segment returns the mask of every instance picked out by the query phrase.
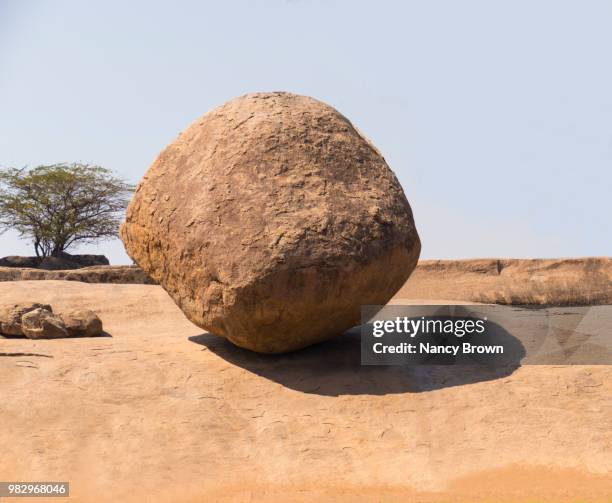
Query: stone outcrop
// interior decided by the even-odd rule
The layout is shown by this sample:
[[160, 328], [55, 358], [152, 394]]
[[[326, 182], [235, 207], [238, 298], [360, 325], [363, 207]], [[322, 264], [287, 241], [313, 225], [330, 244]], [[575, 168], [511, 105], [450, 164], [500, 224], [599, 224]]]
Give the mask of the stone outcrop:
[[1, 307], [0, 308], [0, 334], [15, 336], [23, 336], [22, 325], [22, 317], [26, 314], [37, 309], [44, 309], [50, 311], [52, 310], [50, 305], [38, 303], [18, 303]]
[[62, 313], [54, 313], [51, 305], [38, 303], [18, 303], [0, 307], [0, 335], [18, 337], [26, 337], [32, 339], [52, 339], [70, 337], [92, 337], [102, 335], [103, 331], [102, 322], [95, 312], [85, 309], [72, 310]]
[[30, 339], [55, 339], [68, 337], [68, 332], [64, 323], [61, 317], [50, 310], [41, 308], [37, 308], [27, 313], [22, 316], [22, 331], [24, 336]]
[[24, 268], [6, 268], [0, 267], [0, 281], [37, 280], [58, 280], [79, 281], [89, 283], [115, 283], [138, 284], [155, 284], [138, 266], [95, 266], [72, 270], [63, 270], [51, 271], [38, 269]]
[[10, 256], [0, 258], [0, 267], [25, 268], [31, 268], [47, 270], [61, 270], [78, 269], [83, 267], [100, 266], [109, 265], [108, 259], [103, 255], [93, 255], [89, 254], [73, 255], [67, 253], [63, 253], [58, 256], [51, 256], [42, 258], [36, 257]]
[[101, 320], [94, 311], [81, 309], [62, 313], [61, 316], [63, 322], [70, 337], [91, 337], [100, 335], [103, 329]]
[[[409, 280], [396, 295], [396, 299], [409, 299], [437, 300], [444, 299], [501, 304], [536, 305], [595, 305], [612, 304], [612, 259], [604, 257], [565, 259], [484, 259], [462, 260], [423, 260], [419, 262]], [[32, 269], [0, 268], [0, 281], [25, 280], [63, 279], [93, 283], [117, 283], [150, 284], [154, 283], [138, 266], [110, 266], [98, 268], [90, 268], [73, 271], [41, 271]]]
[[261, 352], [283, 352], [297, 349], [339, 334], [359, 322], [361, 304], [385, 304], [410, 276], [419, 256], [420, 244], [410, 208], [399, 182], [377, 149], [343, 116], [333, 108], [312, 98], [286, 93], [260, 93], [243, 96], [214, 109], [193, 124], [160, 154], [142, 179], [128, 209], [121, 235], [129, 255], [156, 281], [162, 285], [192, 322], [240, 346]]
[[601, 305], [612, 304], [612, 258], [604, 257], [590, 258], [546, 259], [484, 259], [462, 260], [425, 260], [420, 262], [411, 277], [396, 295], [396, 299], [429, 299], [436, 300], [445, 299], [498, 304], [523, 305], [550, 305], [555, 306], [578, 305]]
[[1, 258], [0, 259], [0, 267], [21, 268], [37, 268], [40, 263], [40, 259], [38, 257], [18, 256], [6, 256]]

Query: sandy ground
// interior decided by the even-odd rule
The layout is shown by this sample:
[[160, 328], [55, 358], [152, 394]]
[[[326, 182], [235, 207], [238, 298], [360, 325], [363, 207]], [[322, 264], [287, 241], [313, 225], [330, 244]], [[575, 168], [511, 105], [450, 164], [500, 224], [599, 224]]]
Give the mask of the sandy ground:
[[361, 367], [358, 334], [348, 334], [327, 343], [286, 356], [263, 356], [240, 350], [190, 324], [160, 287], [143, 285], [93, 284], [58, 281], [0, 282], [0, 303], [31, 300], [51, 303], [56, 311], [70, 307], [94, 308], [103, 320], [109, 337], [44, 341], [0, 338], [0, 480], [52, 480], [71, 481], [71, 501], [103, 502], [110, 501], [284, 501], [559, 502], [612, 502], [612, 366], [526, 366], [515, 369], [488, 370], [484, 367]]

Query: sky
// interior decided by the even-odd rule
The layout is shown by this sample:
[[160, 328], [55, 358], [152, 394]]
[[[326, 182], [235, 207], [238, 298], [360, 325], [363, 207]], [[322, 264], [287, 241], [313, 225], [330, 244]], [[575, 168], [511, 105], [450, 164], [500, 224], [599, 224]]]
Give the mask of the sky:
[[[283, 90], [312, 96], [337, 108], [374, 142], [398, 177], [411, 204], [422, 243], [422, 258], [612, 256], [612, 63], [611, 1], [368, 1], [154, 1], [0, 0], [0, 166], [18, 167], [77, 161], [101, 165], [136, 183], [157, 155], [182, 129], [210, 109], [246, 92]], [[82, 253], [105, 253], [113, 263], [131, 263], [118, 239], [76, 249]], [[33, 255], [32, 245], [10, 232], [0, 235], [0, 255]]]

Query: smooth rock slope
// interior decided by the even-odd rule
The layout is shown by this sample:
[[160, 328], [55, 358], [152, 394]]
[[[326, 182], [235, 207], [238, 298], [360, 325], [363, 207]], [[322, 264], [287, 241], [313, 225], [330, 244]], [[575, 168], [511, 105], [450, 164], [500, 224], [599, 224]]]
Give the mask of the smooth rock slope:
[[[123, 502], [186, 503], [204, 502], [309, 503], [315, 501], [351, 503], [391, 502], [456, 503], [608, 502], [612, 489], [612, 413], [612, 365], [532, 365], [512, 369], [456, 366], [428, 367], [361, 367], [359, 333], [350, 333], [304, 350], [284, 355], [263, 355], [244, 350], [191, 324], [160, 286], [27, 281], [0, 284], [0, 303], [24, 302], [35, 297], [61, 313], [91, 305], [104, 322], [108, 337], [46, 340], [0, 339], [0, 447], [0, 470], [3, 480], [70, 480], [71, 503]], [[611, 319], [611, 308], [601, 307], [602, 322]]]

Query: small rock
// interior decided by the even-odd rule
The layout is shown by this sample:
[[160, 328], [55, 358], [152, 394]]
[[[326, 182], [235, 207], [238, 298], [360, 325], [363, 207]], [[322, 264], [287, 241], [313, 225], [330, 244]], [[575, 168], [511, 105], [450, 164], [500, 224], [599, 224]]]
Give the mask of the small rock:
[[64, 323], [69, 337], [88, 337], [99, 336], [102, 332], [102, 322], [95, 312], [88, 310], [76, 310], [65, 313], [61, 313], [61, 317]]
[[24, 336], [30, 339], [47, 339], [64, 338], [69, 336], [64, 322], [60, 316], [55, 314], [50, 309], [38, 308], [23, 315], [21, 319], [21, 328]]
[[0, 333], [13, 336], [23, 336], [22, 327], [22, 316], [36, 309], [43, 309], [52, 313], [52, 309], [50, 305], [30, 302], [31, 303], [18, 303], [1, 307], [0, 310]]

